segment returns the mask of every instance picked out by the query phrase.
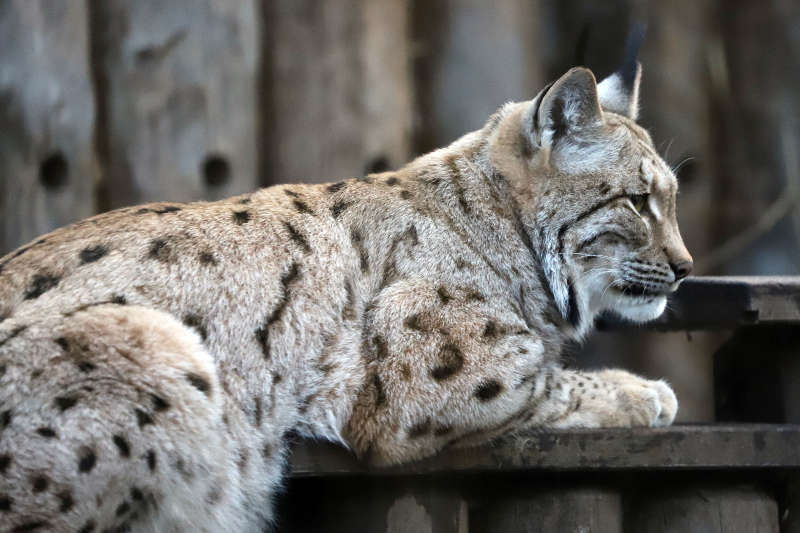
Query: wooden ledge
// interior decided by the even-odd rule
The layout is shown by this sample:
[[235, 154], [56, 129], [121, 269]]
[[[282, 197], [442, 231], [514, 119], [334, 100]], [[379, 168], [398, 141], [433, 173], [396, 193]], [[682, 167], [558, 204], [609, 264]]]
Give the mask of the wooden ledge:
[[386, 468], [371, 468], [361, 463], [346, 449], [327, 443], [302, 442], [295, 446], [292, 458], [292, 476], [296, 478], [359, 475], [420, 475], [442, 473], [504, 472], [515, 471], [542, 470], [571, 471], [657, 469], [671, 470], [772, 468], [800, 468], [800, 425], [690, 425], [655, 428], [589, 430], [568, 430], [530, 433], [513, 440], [501, 441], [485, 447], [448, 450], [433, 458], [402, 466]]
[[[800, 276], [745, 276], [741, 277], [688, 277], [671, 298], [667, 311], [658, 319], [644, 326], [649, 329], [668, 331], [673, 330], [697, 330], [730, 329], [745, 325], [770, 324], [789, 324], [800, 325]], [[607, 316], [598, 320], [598, 328], [602, 330], [618, 329], [643, 326], [626, 323], [612, 316]]]

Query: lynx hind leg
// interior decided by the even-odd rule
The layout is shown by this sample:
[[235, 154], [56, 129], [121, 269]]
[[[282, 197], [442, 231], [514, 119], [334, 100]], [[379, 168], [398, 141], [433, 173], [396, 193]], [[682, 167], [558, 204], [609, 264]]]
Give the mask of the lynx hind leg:
[[167, 314], [142, 308], [104, 305], [93, 307], [70, 316], [54, 316], [29, 324], [17, 324], [10, 334], [5, 323], [0, 338], [0, 364], [5, 370], [0, 376], [0, 522], [13, 531], [166, 531], [245, 531], [246, 510], [242, 509], [235, 479], [228, 474], [237, 470], [222, 429], [222, 396], [211, 360], [193, 333]]
[[603, 370], [595, 372], [585, 372], [563, 371], [557, 375], [551, 395], [550, 416], [543, 422], [545, 426], [562, 428], [577, 427], [611, 427], [666, 426], [671, 424], [676, 416], [678, 405], [674, 391], [663, 381], [646, 379], [622, 370]]

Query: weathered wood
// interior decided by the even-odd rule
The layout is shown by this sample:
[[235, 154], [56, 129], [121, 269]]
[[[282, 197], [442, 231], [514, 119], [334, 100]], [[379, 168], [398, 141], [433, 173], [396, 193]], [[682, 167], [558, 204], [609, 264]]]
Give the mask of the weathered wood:
[[492, 499], [470, 507], [470, 533], [537, 533], [570, 532], [622, 533], [622, 500], [619, 492], [610, 489], [583, 487], [532, 491], [528, 489], [518, 487], [508, 493], [503, 493]]
[[92, 214], [94, 209], [94, 188], [97, 172], [93, 141], [95, 111], [88, 56], [87, 8], [85, 0], [5, 0], [0, 3], [0, 256], [37, 235]]
[[265, 41], [264, 146], [263, 165], [267, 183], [294, 182], [321, 182], [402, 165], [409, 159], [411, 123], [413, 117], [410, 69], [410, 43], [408, 39], [408, 0], [276, 0], [265, 5]]
[[324, 531], [332, 533], [366, 532], [385, 533], [466, 533], [470, 530], [467, 504], [451, 483], [440, 481], [405, 479], [378, 479], [374, 478], [348, 479], [339, 478], [307, 480], [292, 483], [289, 501], [284, 502], [284, 518], [280, 531]]
[[533, 98], [547, 81], [543, 65], [545, 50], [543, 35], [547, 24], [540, 2], [529, 0], [508, 0], [501, 2], [485, 2], [478, 0], [419, 0], [414, 3], [414, 40], [417, 45], [415, 66], [418, 119], [415, 130], [415, 147], [418, 152], [425, 152], [450, 143], [463, 134], [482, 127], [490, 115], [507, 101], [521, 101]]
[[758, 489], [738, 488], [689, 488], [672, 492], [666, 492], [646, 490], [633, 495], [627, 506], [625, 530], [640, 533], [664, 533], [681, 532], [704, 533], [778, 533], [779, 529], [778, 507], [776, 501], [767, 493]]
[[180, 0], [168, 2], [157, 0], [93, 0], [91, 5], [96, 75], [101, 90], [101, 155], [106, 166], [105, 208], [155, 200], [182, 201], [224, 197], [254, 189], [259, 183], [257, 174], [258, 108], [257, 86], [260, 61], [260, 39], [257, 0], [230, 2], [223, 0]]
[[648, 468], [670, 470], [711, 469], [783, 468], [788, 469], [800, 467], [800, 425], [713, 425], [709, 426], [674, 426], [666, 428], [652, 428], [548, 431], [532, 432], [526, 436], [482, 447], [446, 450], [435, 457], [418, 462], [391, 468], [375, 469], [359, 462], [345, 449], [329, 444], [302, 443], [295, 448], [292, 459], [292, 475], [296, 477], [310, 477], [360, 474], [385, 475], [422, 475], [435, 473], [552, 470], [611, 470]]

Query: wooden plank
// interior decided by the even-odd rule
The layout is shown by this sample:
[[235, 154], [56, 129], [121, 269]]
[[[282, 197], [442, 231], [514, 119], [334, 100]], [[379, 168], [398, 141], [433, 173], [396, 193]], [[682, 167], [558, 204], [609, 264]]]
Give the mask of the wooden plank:
[[[690, 277], [683, 282], [677, 292], [671, 297], [668, 308], [660, 318], [647, 324], [648, 328], [665, 331], [676, 330], [694, 330], [731, 329], [745, 325], [780, 323], [785, 324], [800, 324], [800, 276], [741, 276], [709, 277]], [[599, 321], [598, 328], [607, 330], [635, 326], [608, 315]]]
[[408, 0], [277, 0], [265, 4], [265, 11], [264, 172], [267, 183], [298, 182], [322, 182], [403, 165], [410, 154], [411, 123], [413, 118], [408, 27]]
[[90, 215], [94, 212], [94, 185], [98, 175], [93, 144], [95, 111], [88, 55], [87, 7], [85, 0], [8, 0], [0, 3], [0, 256], [42, 233]]
[[257, 88], [260, 62], [260, 38], [257, 0], [230, 2], [223, 0], [93, 0], [92, 19], [98, 86], [103, 89], [101, 104], [101, 154], [106, 167], [105, 208], [156, 200], [184, 201], [221, 198], [257, 188], [258, 108]]
[[587, 486], [583, 487], [532, 490], [524, 487], [517, 487], [470, 507], [470, 533], [527, 533], [584, 532], [622, 533], [622, 500], [619, 492], [615, 490]]
[[721, 533], [778, 533], [780, 529], [779, 525], [778, 506], [773, 497], [761, 490], [745, 488], [717, 488], [687, 487], [673, 492], [653, 491], [642, 491], [633, 495], [627, 506], [628, 511], [625, 524], [626, 530], [641, 533], [684, 532]]
[[448, 144], [468, 132], [481, 128], [491, 114], [508, 101], [522, 101], [532, 99], [549, 80], [543, 65], [547, 51], [544, 36], [548, 27], [547, 10], [539, 0], [506, 0], [502, 2], [486, 2], [479, 0], [416, 0], [414, 4], [413, 29], [416, 55], [415, 66], [418, 118], [415, 129], [415, 149], [419, 152], [426, 152]]
[[800, 425], [755, 425], [674, 426], [665, 428], [543, 431], [530, 433], [522, 437], [482, 447], [446, 450], [435, 457], [406, 465], [375, 470], [359, 462], [347, 450], [330, 444], [302, 443], [295, 447], [292, 459], [292, 476], [309, 477], [340, 475], [425, 475], [439, 473], [549, 470], [571, 471], [651, 469], [670, 470], [778, 468], [790, 469], [800, 467]]

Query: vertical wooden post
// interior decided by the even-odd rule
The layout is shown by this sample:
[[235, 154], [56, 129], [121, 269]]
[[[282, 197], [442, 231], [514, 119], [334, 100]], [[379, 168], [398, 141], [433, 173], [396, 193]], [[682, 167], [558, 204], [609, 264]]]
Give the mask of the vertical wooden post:
[[777, 502], [767, 494], [761, 490], [742, 488], [720, 488], [718, 489], [690, 489], [669, 494], [647, 495], [642, 498], [635, 498], [630, 502], [625, 522], [626, 531], [634, 531], [638, 533], [694, 532], [715, 533], [778, 533], [780, 529]]
[[106, 208], [153, 200], [181, 201], [223, 197], [253, 189], [257, 186], [258, 101], [257, 94], [260, 42], [257, 0], [229, 2], [224, 0], [91, 0], [97, 85], [102, 88], [101, 155], [106, 166]]
[[605, 533], [622, 533], [622, 508], [621, 497], [617, 491], [608, 489], [587, 487], [568, 488], [552, 490], [520, 490], [518, 487], [486, 502], [470, 512], [471, 533], [540, 533], [578, 531]]
[[546, 82], [543, 65], [545, 53], [543, 33], [546, 22], [542, 20], [544, 11], [536, 0], [510, 0], [502, 2], [482, 2], [478, 0], [418, 0], [414, 5], [414, 37], [418, 47], [415, 68], [419, 118], [416, 124], [415, 148], [423, 153], [449, 143], [465, 133], [482, 127], [490, 115], [506, 102], [532, 99]]
[[467, 502], [450, 483], [442, 480], [428, 479], [408, 479], [382, 477], [370, 478], [337, 479], [333, 478], [306, 480], [293, 483], [288, 497], [290, 501], [284, 502], [286, 511], [280, 531], [324, 531], [332, 533], [366, 532], [383, 533], [466, 533], [470, 532]]
[[8, 0], [0, 3], [0, 255], [44, 232], [92, 214], [94, 207], [94, 188], [97, 172], [93, 143], [93, 132], [95, 113], [88, 55], [87, 9], [85, 0]]
[[265, 148], [263, 162], [267, 183], [294, 182], [321, 182], [402, 165], [409, 157], [412, 111], [412, 99], [410, 73], [410, 44], [408, 38], [408, 0], [275, 0], [265, 6], [265, 67], [264, 118]]

